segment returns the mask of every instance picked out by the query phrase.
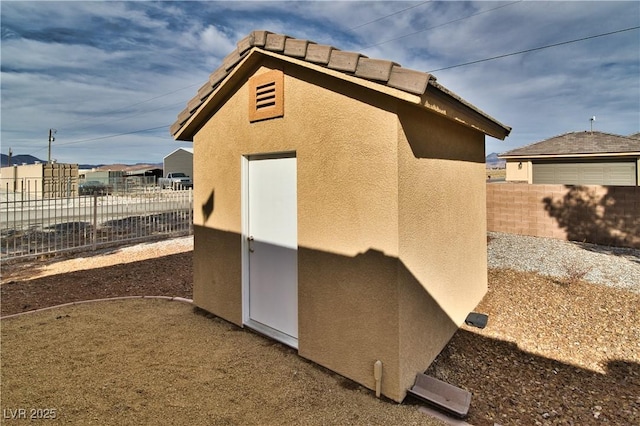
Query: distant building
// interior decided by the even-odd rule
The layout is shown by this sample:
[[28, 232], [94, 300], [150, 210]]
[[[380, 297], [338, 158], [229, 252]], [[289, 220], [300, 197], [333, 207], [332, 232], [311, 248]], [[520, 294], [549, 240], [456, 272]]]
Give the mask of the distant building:
[[506, 160], [506, 180], [536, 184], [601, 185], [638, 186], [640, 181], [640, 134], [624, 136], [595, 131], [567, 133], [503, 153], [499, 157]]
[[1, 168], [0, 179], [3, 191], [29, 194], [33, 196], [49, 198], [73, 196], [78, 194], [78, 164], [50, 163], [37, 163], [35, 164], [16, 165]]
[[181, 172], [193, 178], [193, 148], [187, 148], [181, 147], [171, 152], [171, 153], [164, 157], [163, 162], [163, 173], [165, 177], [169, 173]]

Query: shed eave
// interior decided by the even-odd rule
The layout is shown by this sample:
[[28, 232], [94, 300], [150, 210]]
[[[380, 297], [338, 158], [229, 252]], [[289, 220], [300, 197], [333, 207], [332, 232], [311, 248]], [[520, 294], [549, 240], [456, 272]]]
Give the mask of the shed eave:
[[473, 128], [497, 139], [504, 140], [511, 132], [511, 127], [505, 125], [500, 122], [441, 85], [434, 81], [431, 81], [421, 99], [422, 106], [426, 108], [448, 117], [469, 127]]

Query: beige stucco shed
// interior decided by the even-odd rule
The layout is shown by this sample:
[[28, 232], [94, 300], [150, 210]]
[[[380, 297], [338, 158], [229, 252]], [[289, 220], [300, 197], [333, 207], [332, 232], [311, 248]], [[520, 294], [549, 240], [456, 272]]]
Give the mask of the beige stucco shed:
[[239, 43], [181, 113], [170, 131], [176, 140], [194, 141], [194, 304], [239, 326], [247, 326], [298, 349], [298, 354], [374, 390], [374, 363], [381, 360], [382, 366], [381, 394], [401, 402], [418, 372], [424, 372], [487, 290], [484, 135], [504, 139], [511, 130], [438, 84], [433, 76], [336, 48], [265, 31], [254, 31]]

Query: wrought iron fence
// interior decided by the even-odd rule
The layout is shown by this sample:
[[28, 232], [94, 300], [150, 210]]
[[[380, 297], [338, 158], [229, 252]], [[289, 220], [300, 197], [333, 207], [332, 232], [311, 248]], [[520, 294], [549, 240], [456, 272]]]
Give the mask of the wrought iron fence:
[[191, 189], [173, 190], [162, 190], [154, 185], [142, 185], [133, 187], [127, 192], [94, 191], [89, 195], [74, 195], [62, 197], [45, 196], [41, 191], [30, 191], [29, 183], [16, 192], [5, 183], [0, 193], [0, 235], [1, 239], [0, 260], [85, 249], [94, 250], [99, 247], [127, 241], [151, 239], [164, 236], [190, 235], [193, 230], [193, 194]]

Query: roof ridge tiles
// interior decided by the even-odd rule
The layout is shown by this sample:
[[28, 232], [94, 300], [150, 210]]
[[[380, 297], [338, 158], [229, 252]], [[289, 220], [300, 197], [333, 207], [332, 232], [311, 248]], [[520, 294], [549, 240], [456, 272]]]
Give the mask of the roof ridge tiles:
[[254, 49], [264, 50], [311, 63], [346, 74], [371, 81], [418, 96], [423, 95], [430, 83], [439, 86], [435, 83], [436, 78], [428, 73], [404, 68], [399, 64], [392, 61], [381, 59], [374, 59], [357, 52], [343, 51], [331, 45], [319, 44], [309, 40], [296, 38], [264, 30], [255, 30], [237, 42], [236, 48], [223, 59], [221, 66], [211, 73], [208, 81], [201, 87], [193, 98], [189, 100], [185, 109], [179, 113], [177, 121], [171, 126], [170, 131], [172, 135], [176, 135], [193, 114], [198, 110], [244, 58]]

